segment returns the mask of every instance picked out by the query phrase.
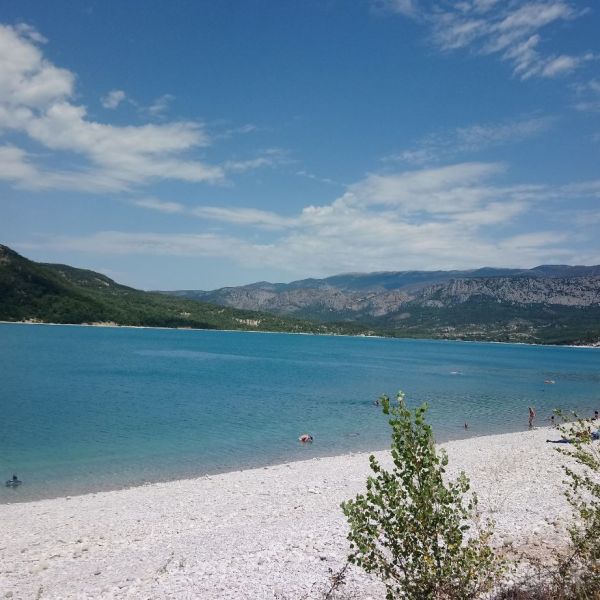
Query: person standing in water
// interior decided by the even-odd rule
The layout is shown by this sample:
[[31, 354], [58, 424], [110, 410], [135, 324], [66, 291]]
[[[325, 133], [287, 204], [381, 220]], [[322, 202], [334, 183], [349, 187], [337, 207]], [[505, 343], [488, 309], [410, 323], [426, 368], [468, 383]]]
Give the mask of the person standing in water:
[[533, 427], [533, 422], [536, 416], [536, 413], [534, 408], [530, 406], [528, 407], [529, 413], [529, 419], [528, 421], [529, 425], [529, 429], [532, 429]]

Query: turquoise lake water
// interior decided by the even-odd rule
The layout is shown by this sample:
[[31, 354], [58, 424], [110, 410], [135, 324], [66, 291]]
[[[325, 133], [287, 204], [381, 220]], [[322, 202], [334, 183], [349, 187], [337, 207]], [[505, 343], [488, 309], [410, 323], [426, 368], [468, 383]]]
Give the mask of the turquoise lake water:
[[[0, 486], [0, 503], [116, 488], [151, 481], [197, 475], [348, 452], [387, 448], [390, 429], [373, 400], [383, 392], [405, 391], [411, 404], [430, 402], [430, 420], [439, 441], [464, 437], [527, 429], [527, 405], [535, 405], [540, 426], [556, 406], [588, 414], [600, 408], [600, 350], [595, 349], [433, 341], [227, 332], [0, 324], [0, 479], [8, 479], [15, 471], [25, 484], [15, 490]], [[296, 438], [306, 431], [315, 437], [313, 445], [301, 446]]]

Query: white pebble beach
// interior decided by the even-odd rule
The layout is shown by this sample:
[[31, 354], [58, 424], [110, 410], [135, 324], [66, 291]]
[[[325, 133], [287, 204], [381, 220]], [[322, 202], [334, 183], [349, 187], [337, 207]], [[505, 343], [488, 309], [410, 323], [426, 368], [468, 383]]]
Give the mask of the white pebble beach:
[[[28, 599], [33, 598], [82, 598], [273, 599], [320, 598], [331, 574], [343, 566], [348, 553], [347, 526], [339, 504], [364, 490], [368, 468], [368, 454], [350, 454], [119, 490], [71, 497], [0, 505], [2, 536], [0, 543], [0, 598]], [[571, 512], [563, 496], [561, 457], [547, 440], [560, 438], [556, 430], [542, 428], [529, 431], [472, 438], [443, 444], [450, 457], [449, 476], [465, 470], [480, 498], [480, 508], [496, 522], [495, 543], [549, 554], [566, 543], [565, 524]], [[352, 567], [339, 598], [384, 599], [382, 584]], [[389, 465], [389, 453], [378, 452], [377, 457]]]

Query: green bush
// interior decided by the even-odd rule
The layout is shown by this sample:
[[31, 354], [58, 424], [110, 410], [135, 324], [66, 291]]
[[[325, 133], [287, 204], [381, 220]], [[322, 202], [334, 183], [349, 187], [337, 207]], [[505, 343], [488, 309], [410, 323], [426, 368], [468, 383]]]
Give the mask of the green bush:
[[380, 399], [392, 429], [392, 455], [394, 466], [392, 472], [384, 470], [372, 455], [369, 460], [373, 475], [368, 478], [366, 493], [341, 504], [350, 526], [349, 538], [351, 551], [349, 561], [380, 577], [386, 585], [387, 599], [404, 598], [411, 600], [452, 600], [477, 598], [491, 589], [505, 567], [489, 545], [493, 525], [489, 522], [482, 528], [472, 526], [478, 522], [476, 494], [464, 499], [470, 488], [468, 477], [463, 472], [455, 481], [447, 482], [443, 478], [448, 461], [445, 451], [436, 451], [432, 431], [425, 419], [427, 404], [412, 411], [406, 407], [403, 394], [399, 391], [397, 406], [390, 406], [390, 398], [384, 395]]
[[570, 458], [572, 463], [563, 466], [567, 477], [565, 495], [574, 512], [575, 520], [569, 528], [571, 547], [567, 558], [560, 563], [559, 572], [562, 587], [566, 592], [567, 597], [586, 599], [600, 599], [600, 443], [594, 439], [594, 432], [599, 430], [600, 422], [580, 419], [575, 415], [575, 421], [563, 423], [559, 428], [563, 438], [571, 443], [557, 449], [560, 453]]

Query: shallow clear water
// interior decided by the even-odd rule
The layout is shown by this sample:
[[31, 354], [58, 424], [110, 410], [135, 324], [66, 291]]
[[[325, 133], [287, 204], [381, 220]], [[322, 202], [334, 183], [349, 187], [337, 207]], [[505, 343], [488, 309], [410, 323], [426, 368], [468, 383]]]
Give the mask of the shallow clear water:
[[[588, 414], [600, 406], [600, 350], [593, 349], [454, 342], [227, 332], [0, 324], [0, 479], [6, 479], [15, 471], [25, 483], [15, 490], [0, 486], [0, 503], [71, 494], [312, 457], [387, 447], [389, 438], [388, 425], [373, 401], [380, 393], [406, 390], [410, 403], [430, 402], [430, 418], [438, 440], [527, 429], [527, 405], [535, 405], [541, 425], [556, 406]], [[306, 431], [315, 437], [313, 445], [301, 446], [296, 438]]]

